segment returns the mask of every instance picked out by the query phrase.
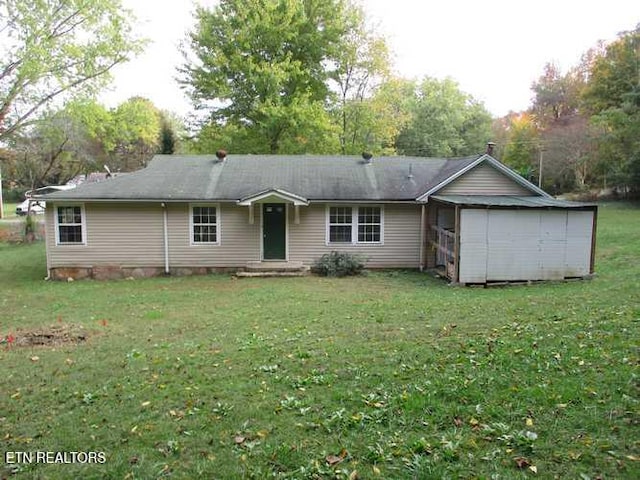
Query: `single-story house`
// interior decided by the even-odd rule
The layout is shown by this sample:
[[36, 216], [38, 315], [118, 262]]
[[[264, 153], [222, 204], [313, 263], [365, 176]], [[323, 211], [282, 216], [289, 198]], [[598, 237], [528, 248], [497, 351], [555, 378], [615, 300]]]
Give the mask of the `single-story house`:
[[456, 284], [558, 279], [590, 276], [593, 271], [597, 206], [557, 200], [488, 154], [454, 159], [399, 157], [228, 155], [221, 151], [215, 156], [156, 155], [146, 168], [116, 178], [46, 195], [46, 240], [48, 273], [51, 279], [119, 277], [200, 273], [229, 270], [296, 269], [308, 267], [326, 252], [337, 251], [364, 254], [368, 268], [439, 268]]

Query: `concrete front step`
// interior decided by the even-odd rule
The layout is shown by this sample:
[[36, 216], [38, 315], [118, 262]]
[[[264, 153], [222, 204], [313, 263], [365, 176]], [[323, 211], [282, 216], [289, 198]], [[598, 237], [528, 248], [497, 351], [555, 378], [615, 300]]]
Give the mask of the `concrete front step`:
[[302, 262], [272, 261], [265, 261], [261, 262], [257, 261], [251, 261], [246, 263], [245, 272], [303, 272], [309, 269], [304, 266]]
[[240, 271], [235, 274], [236, 277], [244, 278], [263, 277], [301, 277], [307, 275], [309, 271], [303, 270], [296, 271]]

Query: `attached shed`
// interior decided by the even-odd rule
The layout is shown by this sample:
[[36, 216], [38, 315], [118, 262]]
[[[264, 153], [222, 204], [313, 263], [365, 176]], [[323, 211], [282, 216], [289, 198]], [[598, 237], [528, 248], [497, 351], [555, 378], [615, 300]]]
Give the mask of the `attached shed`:
[[558, 280], [588, 276], [593, 273], [597, 211], [596, 205], [564, 201], [542, 196], [466, 195], [436, 195], [430, 198], [431, 207], [436, 209], [435, 239], [434, 244], [438, 263], [453, 282], [465, 284], [511, 281]]

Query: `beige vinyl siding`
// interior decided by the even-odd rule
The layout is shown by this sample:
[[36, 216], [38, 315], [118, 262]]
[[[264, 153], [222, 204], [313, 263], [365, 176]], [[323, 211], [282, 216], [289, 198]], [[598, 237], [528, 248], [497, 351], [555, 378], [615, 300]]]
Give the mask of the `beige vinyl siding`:
[[383, 244], [366, 244], [346, 245], [340, 244], [326, 245], [326, 204], [313, 204], [308, 207], [300, 207], [300, 223], [295, 225], [293, 207], [289, 212], [289, 260], [302, 262], [308, 265], [324, 254], [334, 250], [353, 253], [360, 253], [367, 257], [367, 266], [374, 268], [395, 267], [418, 268], [420, 259], [420, 205], [382, 205], [384, 213], [383, 234]]
[[467, 172], [453, 182], [441, 189], [437, 191], [436, 195], [533, 195], [535, 194], [488, 164], [482, 164]]
[[[191, 244], [189, 217], [191, 213], [189, 204], [168, 204], [169, 257], [170, 267], [242, 267], [249, 261], [260, 261], [260, 224], [259, 205], [255, 206], [255, 220], [253, 225], [249, 224], [249, 207], [242, 207], [230, 204], [214, 204], [219, 206], [218, 217], [218, 245], [205, 244], [195, 245]], [[206, 205], [201, 202], [197, 205]]]
[[58, 205], [79, 205], [70, 203], [52, 204], [46, 208], [47, 223], [46, 236], [49, 268], [64, 267], [87, 267], [113, 265], [132, 267], [145, 266], [162, 266], [164, 261], [163, 248], [163, 219], [162, 208], [159, 203], [84, 203], [86, 230], [85, 245], [56, 245], [55, 214]]
[[[109, 266], [134, 267], [162, 267], [164, 263], [163, 210], [160, 203], [84, 203], [86, 223], [86, 245], [55, 245], [55, 208], [47, 208], [47, 247], [49, 268]], [[360, 253], [368, 257], [368, 267], [400, 267], [417, 268], [419, 264], [420, 246], [420, 205], [384, 205], [383, 244], [326, 245], [326, 204], [313, 205], [299, 208], [300, 223], [296, 224], [293, 206], [288, 209], [288, 259], [310, 265], [320, 256], [333, 250]], [[190, 205], [168, 203], [167, 207], [169, 255], [170, 268], [187, 267], [242, 267], [249, 261], [261, 261], [261, 246], [260, 205], [255, 205], [255, 224], [249, 224], [248, 208], [223, 203], [219, 205], [218, 223], [219, 245], [192, 245], [190, 234]]]

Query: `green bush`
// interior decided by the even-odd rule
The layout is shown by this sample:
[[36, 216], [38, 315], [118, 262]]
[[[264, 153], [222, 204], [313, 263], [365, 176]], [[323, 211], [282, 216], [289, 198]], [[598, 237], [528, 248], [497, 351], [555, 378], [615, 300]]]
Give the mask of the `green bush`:
[[342, 277], [360, 274], [364, 268], [365, 264], [365, 259], [363, 256], [344, 252], [333, 251], [325, 254], [316, 261], [312, 268], [312, 272], [320, 275], [332, 277]]

